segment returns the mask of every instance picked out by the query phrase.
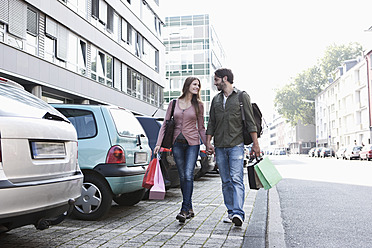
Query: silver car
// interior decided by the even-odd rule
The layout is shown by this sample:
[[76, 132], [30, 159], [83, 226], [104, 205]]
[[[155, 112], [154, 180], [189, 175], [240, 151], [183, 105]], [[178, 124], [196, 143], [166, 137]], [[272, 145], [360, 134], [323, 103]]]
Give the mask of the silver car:
[[51, 225], [60, 223], [72, 208], [74, 201], [80, 196], [83, 179], [77, 160], [77, 136], [75, 128], [63, 115], [43, 101], [24, 90], [22, 86], [0, 77], [0, 215], [0, 232], [5, 232], [21, 226], [32, 224], [38, 229], [46, 229]]

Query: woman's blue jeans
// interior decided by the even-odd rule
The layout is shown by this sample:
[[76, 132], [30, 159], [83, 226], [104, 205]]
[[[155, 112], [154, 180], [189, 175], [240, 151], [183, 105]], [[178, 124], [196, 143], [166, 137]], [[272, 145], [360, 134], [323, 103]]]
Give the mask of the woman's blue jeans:
[[193, 190], [194, 172], [195, 166], [200, 149], [200, 145], [195, 145], [189, 146], [191, 145], [175, 142], [172, 149], [174, 158], [177, 166], [180, 180], [181, 191], [183, 195], [183, 199], [181, 211], [188, 212], [192, 207], [192, 199], [191, 201]]
[[215, 148], [216, 158], [216, 162], [218, 166], [220, 175], [222, 182], [222, 190], [224, 198], [224, 202], [230, 215], [239, 215], [242, 219], [244, 221], [245, 214], [243, 209], [244, 203], [245, 194], [244, 177], [244, 146], [245, 145], [241, 144], [230, 148], [221, 148], [217, 147]]

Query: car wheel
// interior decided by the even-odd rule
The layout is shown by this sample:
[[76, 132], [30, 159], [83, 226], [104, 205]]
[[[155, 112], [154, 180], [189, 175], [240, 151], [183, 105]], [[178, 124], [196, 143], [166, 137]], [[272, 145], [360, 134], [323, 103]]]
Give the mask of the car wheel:
[[118, 196], [114, 196], [113, 201], [122, 206], [132, 206], [138, 203], [142, 199], [146, 192], [146, 189], [142, 189], [132, 192], [128, 193], [124, 193]]
[[84, 182], [82, 188], [82, 194], [77, 200], [74, 207], [72, 214], [74, 217], [83, 220], [96, 220], [104, 217], [109, 211], [111, 207], [112, 201], [112, 193], [110, 188], [106, 181], [90, 173], [84, 174]]

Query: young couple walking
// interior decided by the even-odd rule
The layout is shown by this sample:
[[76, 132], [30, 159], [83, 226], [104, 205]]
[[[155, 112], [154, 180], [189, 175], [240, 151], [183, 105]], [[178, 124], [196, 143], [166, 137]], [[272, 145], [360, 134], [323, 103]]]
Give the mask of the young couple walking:
[[[200, 147], [200, 138], [205, 145], [209, 154], [215, 154], [218, 167], [222, 183], [222, 189], [225, 205], [227, 209], [227, 216], [223, 221], [229, 223], [233, 222], [237, 226], [241, 226], [244, 221], [245, 215], [243, 208], [245, 195], [244, 178], [244, 159], [243, 126], [242, 122], [238, 96], [239, 90], [233, 86], [233, 72], [229, 69], [223, 68], [215, 71], [214, 78], [214, 84], [220, 92], [213, 99], [210, 108], [208, 125], [206, 131], [204, 125], [204, 107], [200, 97], [201, 84], [199, 79], [194, 77], [188, 77], [185, 81], [183, 87], [182, 94], [177, 100], [170, 103], [166, 112], [165, 120], [169, 119], [171, 115], [172, 104], [175, 104], [174, 115], [175, 125], [172, 150], [179, 174], [181, 191], [183, 196], [183, 200], [181, 210], [176, 219], [183, 223], [187, 219], [194, 216], [192, 201], [194, 170]], [[253, 116], [253, 111], [251, 107], [244, 108], [248, 130], [253, 140], [252, 151], [256, 154], [260, 154], [260, 149], [257, 138], [257, 130]], [[164, 122], [159, 132], [157, 143], [153, 153], [158, 153], [164, 135], [165, 127]], [[243, 102], [244, 106], [251, 106], [249, 94], [243, 93]], [[210, 143], [214, 136], [214, 146]]]

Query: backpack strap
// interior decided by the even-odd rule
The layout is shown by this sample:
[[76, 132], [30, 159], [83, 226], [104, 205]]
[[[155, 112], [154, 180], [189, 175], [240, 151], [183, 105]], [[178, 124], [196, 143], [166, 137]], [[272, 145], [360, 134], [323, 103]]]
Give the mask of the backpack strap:
[[244, 127], [245, 128], [246, 128], [246, 124], [245, 120], [246, 120], [245, 118], [244, 109], [242, 96], [243, 92], [246, 92], [244, 91], [239, 91], [239, 103], [241, 112], [242, 120]]

